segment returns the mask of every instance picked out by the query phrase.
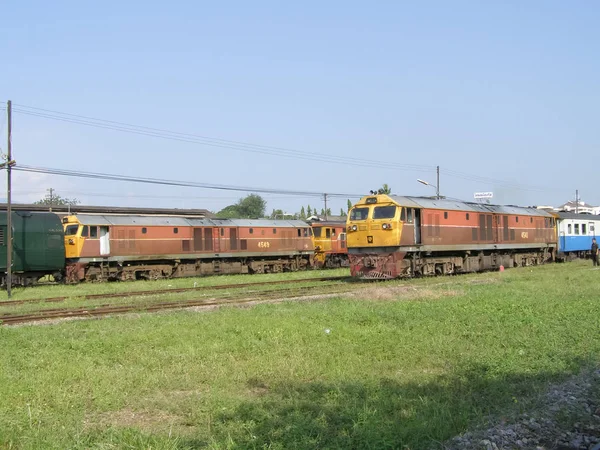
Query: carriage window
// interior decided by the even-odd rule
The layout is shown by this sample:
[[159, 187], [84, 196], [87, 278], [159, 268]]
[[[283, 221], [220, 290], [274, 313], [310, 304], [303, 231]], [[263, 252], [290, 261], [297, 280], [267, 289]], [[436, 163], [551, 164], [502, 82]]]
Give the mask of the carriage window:
[[400, 219], [402, 222], [406, 221], [406, 208], [402, 208], [401, 211]]
[[276, 228], [273, 228], [273, 234], [276, 234], [277, 230]]
[[297, 231], [298, 237], [301, 237], [301, 233], [302, 233], [300, 228], [298, 228]]
[[580, 234], [579, 229], [579, 224], [574, 224], [574, 233], [575, 235], [579, 235]]
[[224, 234], [224, 228], [221, 228], [220, 231], [220, 236], [224, 236], [225, 232]]
[[81, 232], [81, 237], [88, 237], [89, 231], [89, 227], [87, 226], [83, 226], [82, 233]]
[[395, 217], [397, 207], [395, 206], [379, 206], [381, 207], [376, 207], [374, 208], [373, 219], [390, 219]]
[[98, 230], [97, 226], [94, 226], [90, 227], [90, 237], [93, 238], [97, 238], [97, 230]]
[[[174, 234], [178, 234], [178, 228], [176, 227], [177, 228], [173, 228], [173, 232]], [[221, 235], [223, 235], [223, 229], [221, 229]]]
[[586, 235], [587, 233], [586, 228], [586, 224], [582, 224], [582, 235]]
[[413, 221], [413, 209], [408, 209], [407, 212], [407, 221], [408, 223], [412, 223]]
[[469, 213], [466, 213], [466, 220], [469, 220]]
[[326, 233], [326, 238], [330, 238], [331, 236], [331, 229], [329, 228], [327, 228], [325, 229]]
[[146, 234], [147, 232], [147, 228], [143, 227], [142, 230], [142, 234]]
[[530, 217], [530, 223], [533, 223], [533, 217]]
[[568, 224], [568, 227], [567, 234], [572, 234], [572, 225], [570, 224]]
[[322, 228], [320, 227], [316, 227], [315, 229], [314, 227], [313, 233], [314, 237], [319, 238], [321, 237], [321, 232]]
[[519, 222], [519, 218], [517, 215], [516, 220], [517, 224]]
[[367, 219], [369, 211], [369, 208], [354, 208], [351, 212], [350, 216], [350, 220], [354, 221], [365, 220]]
[[448, 212], [444, 212], [444, 219], [447, 219], [448, 217]]
[[308, 228], [304, 228], [304, 237], [308, 237], [311, 236], [311, 232], [310, 230], [312, 229]]
[[250, 234], [253, 234], [253, 228], [250, 228], [249, 231]]

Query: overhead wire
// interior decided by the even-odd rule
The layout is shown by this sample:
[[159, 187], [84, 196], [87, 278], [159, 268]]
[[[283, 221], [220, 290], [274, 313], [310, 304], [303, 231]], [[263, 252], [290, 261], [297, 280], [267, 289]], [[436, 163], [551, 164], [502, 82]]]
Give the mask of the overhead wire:
[[129, 124], [120, 122], [94, 118], [38, 108], [20, 105], [12, 108], [15, 113], [104, 129], [183, 142], [254, 153], [331, 163], [338, 163], [361, 167], [390, 168], [401, 170], [428, 172], [435, 170], [435, 166], [412, 164], [404, 164], [357, 158], [346, 156], [329, 155], [315, 152], [308, 152], [283, 148], [215, 138], [148, 127]]
[[[247, 152], [299, 159], [354, 166], [391, 169], [432, 173], [436, 170], [434, 165], [407, 164], [358, 158], [347, 156], [329, 155], [321, 153], [301, 151], [282, 147], [263, 145], [211, 137], [195, 134], [178, 132], [159, 128], [136, 125], [117, 121], [70, 113], [13, 103], [13, 111], [19, 114], [110, 130], [176, 141]], [[492, 183], [499, 187], [514, 188], [530, 191], [545, 191], [547, 188], [461, 172], [456, 170], [441, 168], [440, 173], [452, 177], [474, 182], [488, 184]]]
[[[284, 194], [297, 196], [316, 197], [323, 197], [323, 193], [311, 191], [301, 191], [278, 189], [254, 187], [214, 184], [183, 181], [141, 177], [135, 177], [123, 175], [77, 171], [73, 170], [31, 166], [27, 165], [18, 165], [13, 167], [13, 170], [27, 172], [92, 179], [130, 182], [170, 186], [189, 187], [229, 191], [238, 191], [271, 194]], [[334, 197], [348, 197], [352, 198], [361, 197], [361, 194], [336, 193], [327, 194], [327, 196]]]

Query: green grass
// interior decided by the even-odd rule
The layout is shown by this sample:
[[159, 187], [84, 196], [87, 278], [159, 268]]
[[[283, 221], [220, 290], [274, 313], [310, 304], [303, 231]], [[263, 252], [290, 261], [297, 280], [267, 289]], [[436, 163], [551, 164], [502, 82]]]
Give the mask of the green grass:
[[222, 308], [208, 313], [178, 312], [156, 315], [149, 314], [39, 326], [0, 327], [0, 448], [88, 448], [109, 449], [265, 448], [274, 449], [307, 448], [430, 448], [491, 416], [518, 414], [551, 381], [561, 380], [585, 367], [597, 365], [600, 357], [598, 272], [582, 262], [475, 275], [389, 283], [371, 283], [357, 296], [308, 302], [265, 304], [247, 308]]

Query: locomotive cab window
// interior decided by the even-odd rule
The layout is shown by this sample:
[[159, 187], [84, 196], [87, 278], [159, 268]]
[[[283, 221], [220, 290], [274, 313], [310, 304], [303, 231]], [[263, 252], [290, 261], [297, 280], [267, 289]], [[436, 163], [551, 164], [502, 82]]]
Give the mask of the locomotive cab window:
[[[173, 232], [174, 234], [178, 234], [178, 229], [176, 226], [174, 229], [173, 227]], [[221, 229], [221, 235], [223, 235], [223, 229]]]
[[448, 219], [448, 212], [444, 212], [444, 219]]
[[89, 232], [89, 228], [87, 225], [82, 227], [81, 237], [88, 237]]
[[413, 209], [407, 209], [407, 222], [409, 223], [413, 223]]
[[325, 229], [326, 233], [326, 238], [330, 238], [331, 236], [331, 229], [329, 228], [327, 228]]
[[322, 228], [320, 227], [316, 227], [318, 228], [314, 228], [313, 233], [314, 237], [319, 238], [321, 237], [321, 232]]
[[68, 225], [65, 230], [65, 235], [72, 236], [72, 235], [76, 235], [79, 227], [79, 225]]
[[90, 229], [90, 238], [97, 238], [98, 236], [98, 230], [97, 226], [91, 226]]
[[517, 224], [519, 222], [519, 218], [517, 215], [516, 220]]
[[469, 220], [469, 213], [466, 213], [466, 220]]
[[299, 229], [298, 227], [297, 232], [298, 237], [301, 237], [302, 232], [300, 228]]
[[390, 219], [394, 218], [396, 213], [397, 207], [395, 206], [379, 206], [374, 208], [373, 217], [373, 219]]
[[351, 212], [350, 216], [350, 220], [355, 221], [357, 221], [366, 220], [368, 216], [369, 212], [369, 207], [364, 207], [366, 208], [354, 208]]
[[253, 228], [250, 228], [249, 231], [250, 234], [253, 234]]
[[400, 220], [403, 222], [407, 221], [406, 220], [406, 208], [402, 208], [401, 211]]
[[142, 229], [142, 234], [146, 234], [147, 233], [147, 229], [148, 228], [144, 227]]
[[274, 235], [275, 234], [277, 233], [277, 229], [275, 228], [272, 229]]

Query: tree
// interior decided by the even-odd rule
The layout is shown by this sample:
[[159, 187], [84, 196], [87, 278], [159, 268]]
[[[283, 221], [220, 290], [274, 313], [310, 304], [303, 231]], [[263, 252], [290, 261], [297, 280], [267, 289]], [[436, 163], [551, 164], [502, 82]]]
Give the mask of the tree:
[[347, 215], [347, 214], [342, 207], [340, 210], [340, 217], [346, 217]]
[[273, 209], [271, 214], [270, 217], [272, 219], [283, 219], [285, 218], [283, 210], [279, 209]]
[[217, 217], [222, 218], [260, 218], [265, 216], [266, 202], [262, 197], [256, 194], [251, 194], [241, 199], [236, 204], [227, 206], [217, 213]]
[[302, 206], [299, 216], [299, 218], [303, 220], [306, 219], [306, 215], [304, 206]]
[[58, 195], [54, 189], [50, 188], [46, 197], [33, 203], [33, 204], [38, 205], [48, 206], [75, 205], [81, 204], [79, 200], [75, 198], [69, 199], [71, 198], [60, 197], [62, 196]]
[[312, 212], [313, 213], [310, 205], [308, 205], [307, 210], [307, 218], [312, 216]]
[[348, 199], [347, 202], [347, 211], [349, 212], [352, 207], [352, 203], [350, 199]]
[[384, 183], [380, 189], [377, 191], [381, 194], [391, 194], [391, 187], [387, 186], [389, 185]]

